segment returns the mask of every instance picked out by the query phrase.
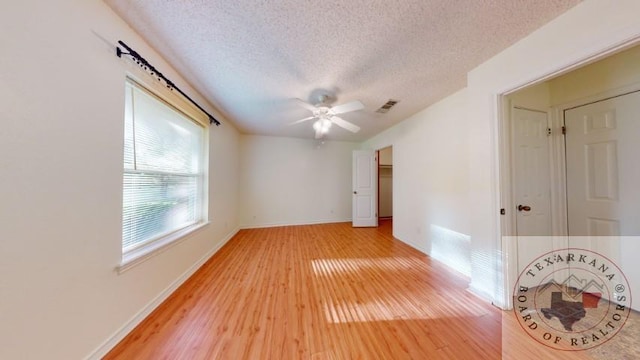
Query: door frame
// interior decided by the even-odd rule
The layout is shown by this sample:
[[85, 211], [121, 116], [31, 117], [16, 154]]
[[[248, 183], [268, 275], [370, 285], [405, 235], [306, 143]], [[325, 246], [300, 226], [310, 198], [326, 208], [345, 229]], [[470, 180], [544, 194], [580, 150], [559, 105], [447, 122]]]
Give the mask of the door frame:
[[[507, 96], [525, 88], [544, 82], [615, 54], [629, 48], [640, 44], [640, 35], [621, 43], [614, 44], [584, 58], [578, 58], [573, 62], [552, 70], [534, 79], [496, 93], [494, 99], [496, 118], [494, 131], [496, 142], [497, 157], [496, 178], [499, 182], [497, 188], [501, 214], [498, 217], [498, 248], [502, 250], [497, 254], [498, 268], [498, 281], [502, 288], [501, 298], [497, 298], [497, 305], [504, 309], [513, 309], [513, 290], [518, 277], [517, 248], [509, 239], [510, 235], [515, 235], [515, 213], [513, 209], [514, 190], [513, 181], [511, 125], [511, 103]], [[552, 186], [551, 193], [552, 231], [554, 235], [558, 235], [560, 242], [563, 235], [567, 235], [566, 188], [566, 171], [564, 151], [564, 136], [554, 136], [552, 140], [551, 159]], [[629, 91], [630, 86], [612, 90], [552, 107], [550, 112], [552, 128], [552, 133], [560, 132], [564, 123], [564, 110], [591, 102], [596, 98], [623, 91]]]

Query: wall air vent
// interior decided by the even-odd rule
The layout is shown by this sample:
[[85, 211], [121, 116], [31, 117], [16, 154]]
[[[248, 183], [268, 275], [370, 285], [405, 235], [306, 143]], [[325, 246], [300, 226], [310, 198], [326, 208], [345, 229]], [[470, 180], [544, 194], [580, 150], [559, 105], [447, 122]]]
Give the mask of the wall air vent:
[[377, 108], [376, 112], [381, 113], [386, 113], [394, 106], [400, 101], [398, 100], [389, 99], [385, 104], [378, 109]]

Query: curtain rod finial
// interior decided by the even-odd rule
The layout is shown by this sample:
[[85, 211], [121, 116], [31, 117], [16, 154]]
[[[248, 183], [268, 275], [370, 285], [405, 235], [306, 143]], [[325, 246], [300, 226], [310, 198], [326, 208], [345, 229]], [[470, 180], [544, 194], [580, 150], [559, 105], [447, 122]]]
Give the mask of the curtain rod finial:
[[220, 124], [220, 122], [212, 116], [210, 114], [209, 117], [210, 124], [216, 124], [214, 125], [219, 126]]

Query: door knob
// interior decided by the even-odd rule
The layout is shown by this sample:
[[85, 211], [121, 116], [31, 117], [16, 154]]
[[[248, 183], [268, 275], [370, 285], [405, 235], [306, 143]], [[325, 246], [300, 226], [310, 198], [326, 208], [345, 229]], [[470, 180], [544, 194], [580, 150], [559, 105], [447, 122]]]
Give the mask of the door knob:
[[353, 191], [353, 194], [357, 194], [357, 191]]
[[526, 205], [518, 205], [517, 208], [518, 211], [525, 211], [527, 212], [531, 210], [531, 207]]

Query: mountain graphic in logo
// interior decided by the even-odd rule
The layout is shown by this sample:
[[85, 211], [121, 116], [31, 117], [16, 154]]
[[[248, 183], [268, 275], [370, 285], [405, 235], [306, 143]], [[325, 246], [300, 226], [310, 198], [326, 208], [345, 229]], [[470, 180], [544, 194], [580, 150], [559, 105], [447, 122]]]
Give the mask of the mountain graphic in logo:
[[563, 282], [559, 283], [554, 280], [552, 280], [543, 285], [540, 285], [540, 292], [547, 291], [559, 291], [563, 293], [565, 297], [567, 297], [576, 301], [581, 301], [582, 294], [590, 294], [597, 293], [602, 294], [606, 289], [606, 285], [593, 279], [581, 279], [571, 273]]

